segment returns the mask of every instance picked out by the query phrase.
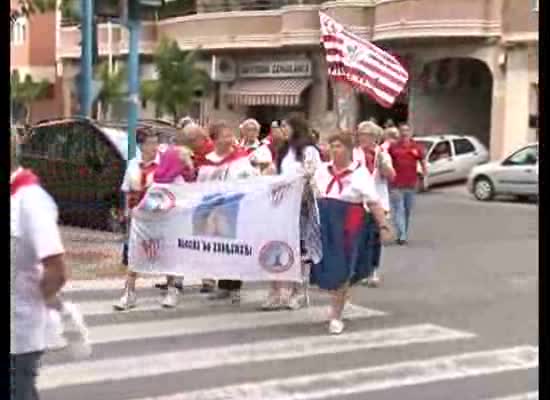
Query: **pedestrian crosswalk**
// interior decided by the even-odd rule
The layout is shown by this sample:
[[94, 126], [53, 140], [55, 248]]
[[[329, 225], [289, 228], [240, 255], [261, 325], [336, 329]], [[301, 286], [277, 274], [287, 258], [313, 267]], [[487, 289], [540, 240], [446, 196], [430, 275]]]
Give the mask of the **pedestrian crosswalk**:
[[[538, 346], [527, 345], [439, 354], [427, 351], [426, 356], [416, 354], [421, 350], [440, 345], [474, 342], [479, 339], [474, 333], [437, 325], [428, 321], [400, 324], [393, 322], [391, 310], [378, 310], [354, 305], [348, 317], [350, 328], [339, 336], [329, 336], [326, 331], [326, 299], [314, 294], [312, 307], [296, 311], [266, 312], [258, 310], [266, 291], [262, 289], [244, 291], [241, 306], [209, 301], [198, 290], [187, 288], [176, 310], [161, 310], [159, 290], [143, 289], [136, 310], [121, 313], [113, 310], [112, 305], [119, 293], [110, 288], [97, 287], [83, 295], [84, 288], [70, 290], [65, 297], [78, 303], [90, 327], [90, 338], [94, 346], [94, 355], [89, 360], [71, 361], [64, 352], [47, 354], [37, 383], [44, 399], [55, 400], [229, 400], [303, 400], [338, 399], [349, 396], [378, 392], [498, 374], [529, 371], [538, 368]], [[503, 396], [501, 400], [538, 399], [537, 391], [523, 394]], [[410, 358], [384, 359], [385, 352], [405, 353], [409, 349], [415, 349]], [[340, 360], [331, 366], [330, 360]]]

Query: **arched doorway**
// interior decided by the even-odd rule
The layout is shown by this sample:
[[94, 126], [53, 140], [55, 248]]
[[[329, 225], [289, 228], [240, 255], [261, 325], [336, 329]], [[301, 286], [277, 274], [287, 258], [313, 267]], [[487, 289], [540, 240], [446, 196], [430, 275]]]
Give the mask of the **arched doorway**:
[[491, 72], [486, 64], [480, 60], [469, 58], [446, 58], [432, 61], [424, 65], [421, 73], [414, 85], [414, 89], [409, 102], [410, 117], [416, 135], [427, 135], [454, 134], [475, 136], [489, 148], [490, 144], [492, 93], [493, 78]]

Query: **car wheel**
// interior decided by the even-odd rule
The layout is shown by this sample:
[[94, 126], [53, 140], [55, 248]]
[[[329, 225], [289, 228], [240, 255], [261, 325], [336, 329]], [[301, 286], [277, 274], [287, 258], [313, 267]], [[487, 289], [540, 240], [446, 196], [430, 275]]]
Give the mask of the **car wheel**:
[[489, 179], [485, 177], [481, 177], [476, 179], [474, 184], [473, 193], [476, 199], [482, 201], [487, 201], [491, 200], [494, 196], [494, 189], [493, 185]]

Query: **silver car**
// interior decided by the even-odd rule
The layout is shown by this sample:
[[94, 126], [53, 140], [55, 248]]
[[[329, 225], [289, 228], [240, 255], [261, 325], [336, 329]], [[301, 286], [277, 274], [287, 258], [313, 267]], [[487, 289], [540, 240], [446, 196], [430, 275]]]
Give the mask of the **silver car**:
[[538, 182], [538, 142], [525, 146], [514, 152], [509, 156], [503, 160], [490, 163], [476, 167], [471, 172], [468, 181], [468, 190], [473, 194], [475, 198], [481, 201], [487, 201], [492, 199], [497, 195], [512, 195], [522, 199], [532, 197], [538, 196], [539, 187]]
[[431, 186], [466, 180], [471, 170], [476, 166], [484, 163], [489, 160], [489, 154], [485, 146], [476, 138], [472, 136], [450, 135], [439, 135], [435, 136], [425, 136], [415, 137], [415, 141], [423, 146], [428, 166], [428, 174], [426, 177], [419, 179], [419, 191], [427, 190]]

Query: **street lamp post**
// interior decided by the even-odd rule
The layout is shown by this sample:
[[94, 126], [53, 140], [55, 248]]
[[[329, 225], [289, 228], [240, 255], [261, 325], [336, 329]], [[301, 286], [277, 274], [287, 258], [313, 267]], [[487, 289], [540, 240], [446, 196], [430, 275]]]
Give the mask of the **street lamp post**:
[[140, 83], [139, 74], [139, 53], [140, 23], [140, 2], [137, 0], [128, 0], [127, 25], [129, 33], [128, 73], [128, 89], [129, 93], [128, 100], [128, 160], [134, 158], [136, 153], [136, 131], [138, 119], [139, 95]]
[[84, 117], [90, 116], [92, 107], [92, 96], [91, 92], [92, 76], [92, 50], [94, 7], [94, 0], [81, 0], [81, 26], [82, 30], [81, 45], [81, 55], [80, 82], [78, 82], [80, 88], [79, 92], [80, 96], [80, 115]]

